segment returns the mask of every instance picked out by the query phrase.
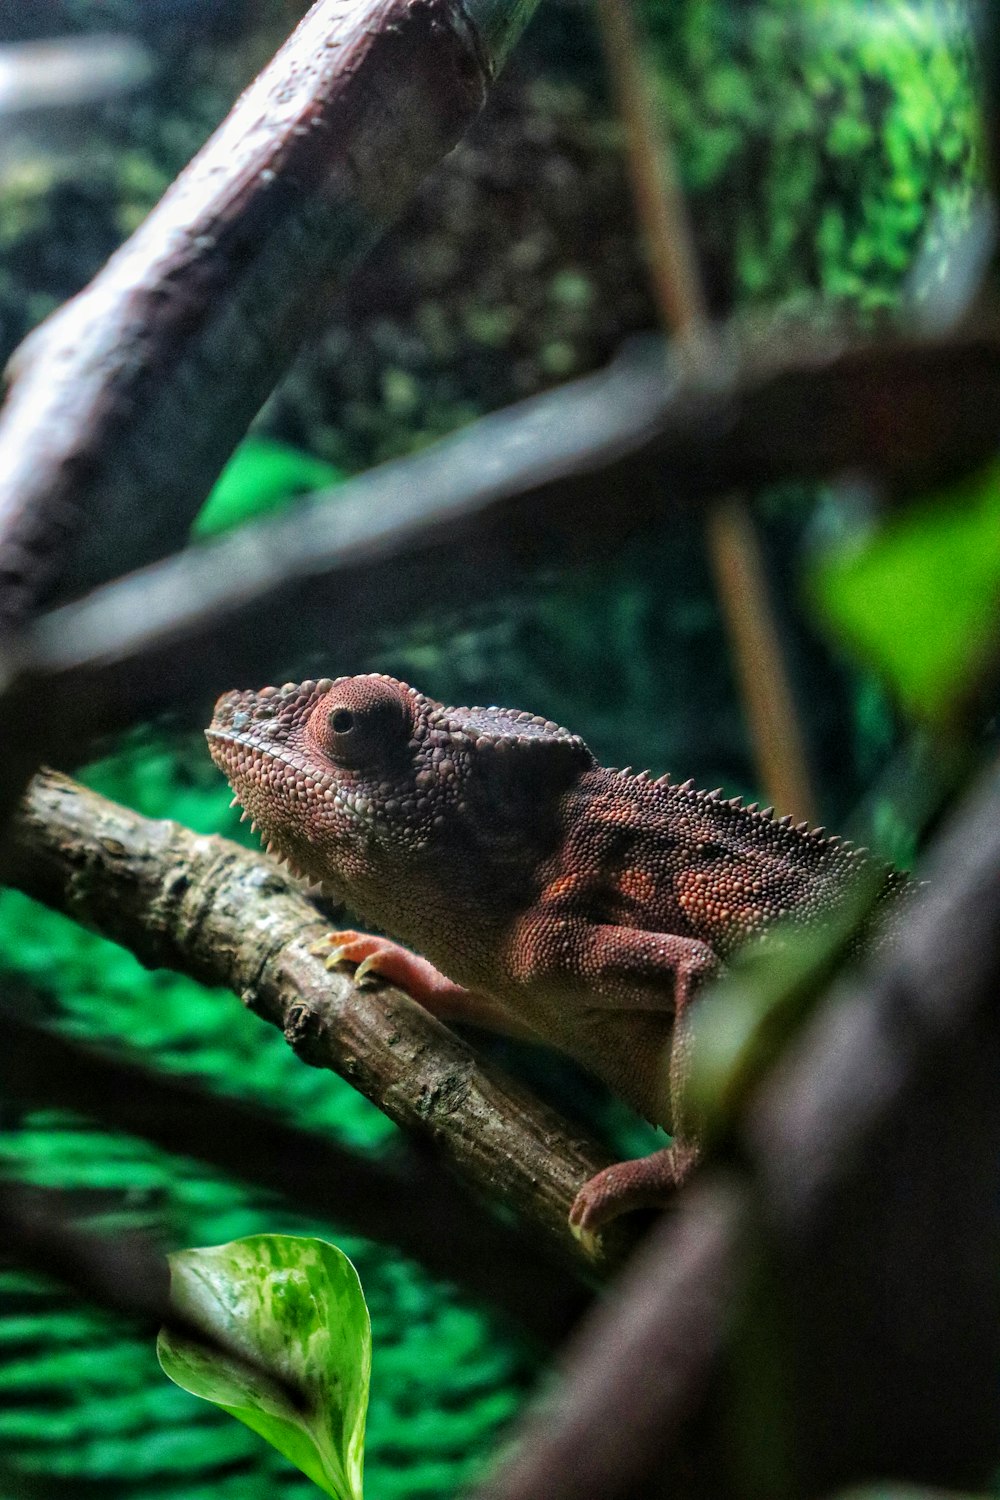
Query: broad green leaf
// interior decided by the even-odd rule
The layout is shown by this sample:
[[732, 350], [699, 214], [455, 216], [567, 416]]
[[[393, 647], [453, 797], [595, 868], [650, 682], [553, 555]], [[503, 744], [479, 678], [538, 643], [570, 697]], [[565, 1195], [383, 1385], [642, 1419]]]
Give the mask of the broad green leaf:
[[302, 494], [336, 485], [345, 477], [339, 470], [312, 455], [286, 444], [266, 438], [250, 437], [239, 446], [220, 476], [195, 521], [191, 534], [203, 537], [221, 532], [252, 518], [273, 511]]
[[260, 1434], [328, 1494], [339, 1500], [361, 1500], [364, 1438], [370, 1374], [371, 1345], [369, 1316], [355, 1268], [338, 1248], [319, 1239], [261, 1233], [217, 1247], [183, 1251], [170, 1256], [172, 1301], [175, 1308], [228, 1346], [304, 1394], [304, 1407], [298, 1410], [289, 1393], [248, 1368], [161, 1329], [157, 1344], [159, 1362], [169, 1378], [188, 1392], [214, 1403]]
[[1000, 623], [1000, 467], [995, 465], [962, 490], [914, 510], [873, 534], [861, 547], [843, 548], [825, 556], [811, 580], [819, 607], [842, 638], [886, 678], [903, 704], [916, 714], [935, 719], [945, 713], [975, 673]]

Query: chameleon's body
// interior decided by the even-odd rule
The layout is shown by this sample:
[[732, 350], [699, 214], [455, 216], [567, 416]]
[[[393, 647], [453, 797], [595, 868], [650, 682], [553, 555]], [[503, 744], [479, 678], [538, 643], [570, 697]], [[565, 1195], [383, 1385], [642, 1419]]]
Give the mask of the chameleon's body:
[[[213, 756], [270, 845], [301, 874], [326, 884], [362, 918], [418, 951], [422, 961], [390, 942], [353, 933], [333, 935], [332, 956], [393, 979], [443, 1017], [459, 1017], [547, 1041], [577, 1058], [651, 1120], [671, 1126], [671, 1070], [667, 1064], [674, 1021], [699, 983], [742, 942], [782, 918], [802, 925], [822, 921], [866, 862], [863, 851], [718, 795], [599, 766], [581, 739], [538, 717], [496, 708], [448, 709], [392, 678], [374, 674], [224, 695], [208, 733]], [[574, 1217], [588, 1228], [637, 1201], [646, 1201], [681, 1174], [676, 1150], [608, 1170], [582, 1193]], [[907, 882], [898, 871], [880, 874], [885, 899]]]

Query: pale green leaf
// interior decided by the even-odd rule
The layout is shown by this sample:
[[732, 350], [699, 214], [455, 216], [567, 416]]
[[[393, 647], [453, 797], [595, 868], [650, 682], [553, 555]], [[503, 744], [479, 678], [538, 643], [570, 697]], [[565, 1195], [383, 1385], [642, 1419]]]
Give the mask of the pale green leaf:
[[[335, 1500], [361, 1500], [364, 1438], [370, 1374], [371, 1343], [368, 1311], [354, 1266], [338, 1248], [319, 1239], [261, 1233], [213, 1248], [186, 1250], [170, 1256], [172, 1303], [178, 1311], [257, 1366], [272, 1373], [289, 1388], [269, 1382], [265, 1375], [161, 1329], [156, 1349], [164, 1373], [183, 1389], [217, 1405], [261, 1435]], [[300, 1410], [290, 1396], [297, 1389], [305, 1399]]]
[[1000, 470], [995, 466], [962, 491], [913, 510], [874, 533], [860, 546], [845, 546], [826, 555], [813, 576], [814, 596], [827, 620], [848, 645], [886, 678], [901, 702], [913, 712], [933, 719], [941, 716], [971, 682], [996, 632], [1000, 615]]

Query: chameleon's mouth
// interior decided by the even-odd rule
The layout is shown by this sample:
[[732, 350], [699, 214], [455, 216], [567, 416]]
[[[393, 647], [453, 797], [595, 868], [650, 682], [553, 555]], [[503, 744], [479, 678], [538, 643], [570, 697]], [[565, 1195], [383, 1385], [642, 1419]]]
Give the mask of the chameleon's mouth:
[[[303, 776], [309, 773], [310, 767], [305, 756], [288, 745], [277, 742], [263, 743], [259, 734], [252, 735], [228, 729], [218, 729], [214, 725], [205, 730], [210, 753], [216, 764], [233, 784], [244, 775], [247, 764], [280, 762]], [[241, 755], [241, 750], [249, 753]]]
[[313, 881], [317, 878], [304, 867], [300, 857], [272, 828], [275, 812], [267, 789], [274, 783], [274, 762], [280, 762], [300, 775], [305, 770], [304, 759], [286, 746], [277, 744], [262, 747], [256, 738], [230, 729], [218, 729], [214, 725], [205, 731], [211, 757], [229, 782], [234, 794], [229, 807], [241, 807], [240, 822], [250, 821], [252, 832], [258, 835], [265, 851], [298, 878]]

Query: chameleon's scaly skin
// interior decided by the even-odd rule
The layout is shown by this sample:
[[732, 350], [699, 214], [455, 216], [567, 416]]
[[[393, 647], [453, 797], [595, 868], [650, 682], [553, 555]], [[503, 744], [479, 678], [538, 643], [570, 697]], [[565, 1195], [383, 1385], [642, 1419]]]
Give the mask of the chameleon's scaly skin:
[[[801, 925], [821, 921], [866, 861], [864, 851], [714, 794], [597, 765], [582, 739], [539, 717], [497, 708], [447, 708], [390, 677], [373, 674], [224, 695], [208, 732], [211, 753], [270, 846], [304, 876], [325, 883], [362, 918], [417, 950], [427, 964], [388, 941], [352, 933], [333, 935], [333, 955], [394, 980], [443, 1017], [459, 1017], [546, 1040], [579, 1059], [652, 1121], [677, 1126], [668, 1060], [674, 1021], [701, 980], [741, 943], [782, 917]], [[649, 1201], [678, 1180], [688, 1156], [675, 1150], [609, 1169], [585, 1187], [572, 1216], [578, 1228], [590, 1228], [635, 1203]], [[907, 877], [886, 868], [882, 896], [891, 898]]]

